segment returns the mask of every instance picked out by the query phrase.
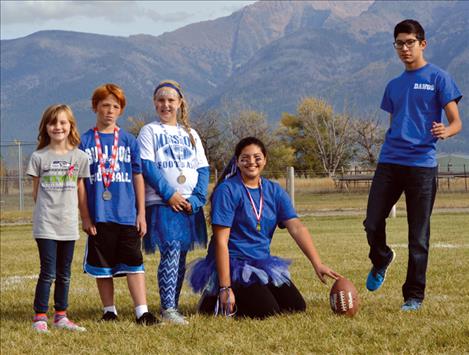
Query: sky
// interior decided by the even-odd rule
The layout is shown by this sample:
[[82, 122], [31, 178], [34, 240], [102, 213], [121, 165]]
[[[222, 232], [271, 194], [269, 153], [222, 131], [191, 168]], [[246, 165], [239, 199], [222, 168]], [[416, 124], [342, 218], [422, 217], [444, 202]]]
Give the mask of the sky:
[[19, 38], [41, 30], [66, 30], [118, 36], [126, 36], [138, 34], [148, 34], [157, 36], [165, 32], [169, 32], [192, 23], [219, 18], [230, 14], [256, 1], [85, 1], [17, 1], [1, 0], [1, 31], [0, 36], [1, 40]]

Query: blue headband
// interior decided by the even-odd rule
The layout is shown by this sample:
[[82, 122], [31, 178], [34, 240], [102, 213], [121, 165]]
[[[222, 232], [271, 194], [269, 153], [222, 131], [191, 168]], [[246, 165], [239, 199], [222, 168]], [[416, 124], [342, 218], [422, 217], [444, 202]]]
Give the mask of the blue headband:
[[168, 87], [173, 89], [177, 92], [181, 99], [183, 96], [179, 88], [178, 88], [174, 85], [170, 83], [163, 83], [159, 85], [158, 85], [154, 91], [153, 97], [154, 96], [155, 96], [158, 90], [163, 87]]

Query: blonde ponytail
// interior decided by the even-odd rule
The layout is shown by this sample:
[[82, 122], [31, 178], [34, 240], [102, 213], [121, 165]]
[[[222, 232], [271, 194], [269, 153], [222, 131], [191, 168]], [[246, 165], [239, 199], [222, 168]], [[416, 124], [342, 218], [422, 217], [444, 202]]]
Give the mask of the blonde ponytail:
[[180, 122], [188, 134], [192, 145], [195, 149], [195, 140], [191, 132], [191, 128], [189, 120], [189, 117], [188, 106], [186, 102], [184, 97], [182, 97], [181, 100], [180, 113], [178, 118]]

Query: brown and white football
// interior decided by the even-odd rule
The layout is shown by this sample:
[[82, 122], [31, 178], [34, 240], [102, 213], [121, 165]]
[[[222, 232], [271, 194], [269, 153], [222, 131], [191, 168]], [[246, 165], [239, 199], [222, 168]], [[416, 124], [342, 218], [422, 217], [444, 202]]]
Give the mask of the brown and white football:
[[357, 291], [353, 283], [345, 278], [340, 278], [335, 281], [331, 289], [330, 294], [330, 305], [333, 312], [340, 315], [353, 316], [358, 312], [359, 308], [359, 299]]

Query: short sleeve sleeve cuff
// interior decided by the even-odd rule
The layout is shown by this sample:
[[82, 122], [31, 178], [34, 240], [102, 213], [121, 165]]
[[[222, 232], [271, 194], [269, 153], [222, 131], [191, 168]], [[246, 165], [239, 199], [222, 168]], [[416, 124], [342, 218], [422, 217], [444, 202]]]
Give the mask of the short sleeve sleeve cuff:
[[231, 227], [234, 219], [235, 207], [235, 200], [232, 193], [227, 185], [222, 183], [216, 189], [213, 195], [212, 200], [212, 211], [211, 216], [212, 224], [228, 227]]
[[278, 197], [277, 201], [278, 205], [278, 225], [280, 228], [284, 228], [283, 222], [298, 217], [298, 216], [289, 196], [286, 191], [282, 189], [278, 184], [277, 189]]
[[439, 99], [442, 107], [444, 108], [449, 102], [454, 101], [457, 103], [462, 99], [462, 95], [459, 89], [454, 81], [449, 75], [450, 74], [445, 73], [442, 77], [439, 83], [440, 84], [438, 89], [439, 93]]
[[141, 159], [149, 160], [154, 162], [155, 160], [154, 150], [153, 135], [152, 130], [150, 126], [146, 125], [141, 130], [137, 138], [137, 140], [140, 152]]
[[34, 152], [31, 156], [26, 172], [26, 174], [30, 176], [37, 177], [40, 175], [40, 169], [39, 171], [40, 165], [40, 160], [37, 154]]
[[391, 114], [393, 113], [393, 108], [392, 103], [389, 96], [389, 84], [388, 84], [383, 95], [380, 108], [385, 111]]

